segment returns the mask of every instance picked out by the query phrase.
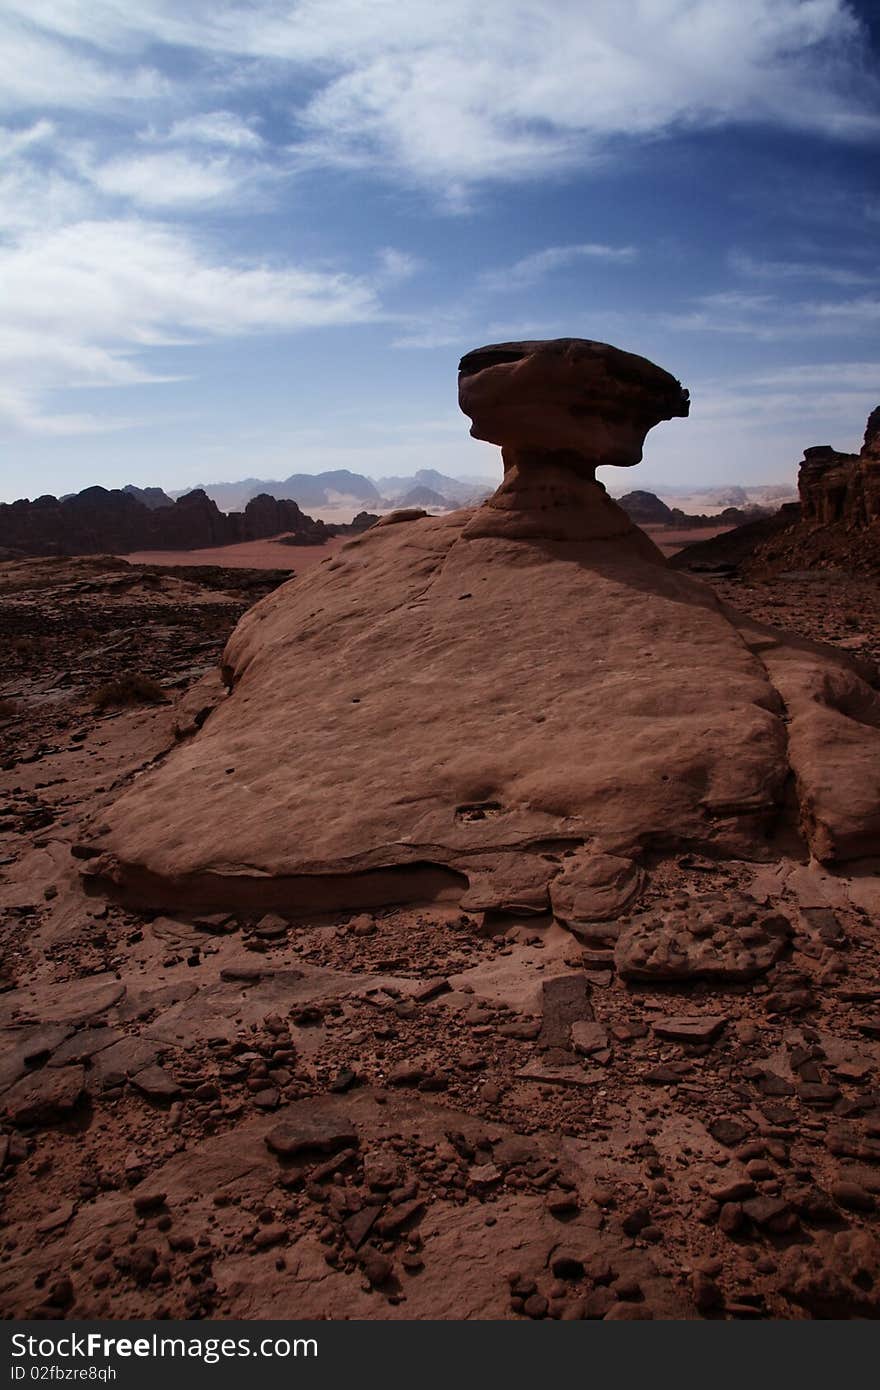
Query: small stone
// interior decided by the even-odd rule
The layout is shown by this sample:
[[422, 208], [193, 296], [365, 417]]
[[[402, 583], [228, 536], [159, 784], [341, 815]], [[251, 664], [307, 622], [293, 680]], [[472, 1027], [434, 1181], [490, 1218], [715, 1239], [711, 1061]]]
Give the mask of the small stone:
[[253, 1093], [253, 1103], [262, 1109], [269, 1110], [273, 1110], [277, 1108], [280, 1102], [280, 1093], [276, 1087], [267, 1087]]
[[63, 1276], [51, 1283], [46, 1301], [54, 1307], [66, 1309], [74, 1302], [74, 1291], [72, 1282], [69, 1276]]
[[443, 994], [451, 991], [451, 985], [448, 979], [444, 977], [435, 977], [420, 984], [414, 989], [410, 997], [415, 1003], [425, 1003]]
[[746, 1137], [748, 1133], [747, 1127], [739, 1121], [731, 1117], [720, 1117], [709, 1124], [708, 1129], [711, 1136], [719, 1143], [726, 1147], [733, 1148], [740, 1144]]
[[721, 1207], [718, 1218], [718, 1226], [724, 1234], [730, 1236], [739, 1231], [744, 1221], [744, 1216], [742, 1208], [737, 1202], [725, 1202]]
[[311, 1102], [305, 1101], [286, 1112], [284, 1120], [265, 1136], [265, 1141], [270, 1150], [281, 1157], [289, 1157], [312, 1150], [329, 1153], [344, 1147], [357, 1147], [358, 1137], [353, 1125], [347, 1117], [326, 1115], [313, 1108]]
[[134, 1195], [134, 1210], [141, 1215], [150, 1213], [164, 1206], [167, 1194], [163, 1191], [150, 1191]]
[[546, 1208], [550, 1214], [559, 1217], [570, 1215], [579, 1210], [579, 1201], [575, 1192], [558, 1189], [552, 1189], [547, 1195], [545, 1202]]
[[388, 1084], [394, 1086], [418, 1086], [424, 1079], [426, 1075], [426, 1067], [424, 1063], [415, 1060], [398, 1062], [388, 1074], [387, 1079]]
[[373, 1287], [378, 1287], [384, 1284], [390, 1279], [393, 1269], [393, 1264], [390, 1258], [378, 1252], [370, 1252], [364, 1260], [363, 1268], [367, 1279]]
[[724, 1306], [724, 1297], [722, 1291], [714, 1280], [706, 1274], [698, 1271], [691, 1276], [691, 1287], [695, 1305], [700, 1312], [709, 1312]]
[[261, 1250], [267, 1249], [286, 1241], [289, 1236], [286, 1227], [279, 1223], [271, 1223], [260, 1227], [254, 1237], [254, 1245]]
[[548, 1299], [539, 1293], [534, 1293], [526, 1299], [523, 1307], [523, 1311], [527, 1317], [534, 1319], [540, 1319], [546, 1317], [548, 1310]]
[[133, 1075], [130, 1079], [133, 1086], [144, 1095], [153, 1100], [168, 1101], [176, 1099], [180, 1092], [180, 1086], [158, 1065], [151, 1065]]
[[722, 1205], [739, 1202], [754, 1197], [756, 1191], [754, 1182], [748, 1179], [742, 1179], [732, 1178], [725, 1182], [719, 1182], [709, 1188], [709, 1194], [712, 1199]]
[[727, 1020], [724, 1016], [702, 1015], [689, 1016], [681, 1015], [660, 1018], [654, 1021], [652, 1027], [657, 1036], [669, 1040], [694, 1043], [709, 1042], [715, 1039], [726, 1025]]
[[651, 1214], [649, 1209], [645, 1207], [637, 1207], [628, 1213], [621, 1222], [624, 1233], [630, 1236], [636, 1236], [651, 1223]]
[[831, 1185], [830, 1190], [831, 1195], [840, 1206], [848, 1210], [867, 1212], [874, 1212], [877, 1204], [875, 1198], [858, 1183], [847, 1180], [839, 1180]]
[[474, 1187], [485, 1189], [496, 1185], [502, 1180], [502, 1173], [495, 1163], [486, 1163], [479, 1165], [475, 1165], [470, 1168], [468, 1174], [468, 1180]]

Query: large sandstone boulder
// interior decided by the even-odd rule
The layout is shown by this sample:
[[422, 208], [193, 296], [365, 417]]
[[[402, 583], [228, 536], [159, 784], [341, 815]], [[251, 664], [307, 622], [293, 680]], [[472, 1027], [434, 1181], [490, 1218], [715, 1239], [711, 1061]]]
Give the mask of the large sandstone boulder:
[[[228, 694], [193, 736], [120, 796], [88, 869], [125, 899], [158, 907], [281, 909], [289, 913], [449, 895], [490, 907], [556, 912], [574, 923], [622, 910], [640, 890], [645, 856], [690, 849], [757, 860], [772, 857], [775, 834], [803, 835], [803, 851], [831, 861], [865, 855], [880, 835], [880, 701], [867, 670], [828, 650], [744, 622], [694, 579], [676, 573], [592, 476], [599, 462], [635, 463], [650, 424], [687, 410], [687, 395], [667, 372], [605, 345], [562, 340], [562, 344], [507, 344], [466, 355], [460, 395], [478, 433], [502, 439], [506, 479], [487, 504], [438, 518], [408, 513], [387, 517], [309, 573], [276, 590], [244, 616], [223, 654]], [[545, 398], [552, 445], [539, 448], [538, 423]]]

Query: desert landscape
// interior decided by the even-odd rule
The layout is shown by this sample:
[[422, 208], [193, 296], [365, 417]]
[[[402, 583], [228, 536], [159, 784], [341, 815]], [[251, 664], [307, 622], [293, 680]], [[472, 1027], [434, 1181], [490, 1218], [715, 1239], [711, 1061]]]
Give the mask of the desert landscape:
[[863, 1318], [880, 1316], [880, 617], [880, 413], [871, 415], [861, 454], [805, 453], [798, 504], [737, 525], [636, 524], [595, 479], [595, 468], [637, 465], [647, 431], [689, 413], [688, 392], [653, 362], [590, 340], [495, 343], [462, 357], [458, 392], [473, 435], [501, 447], [505, 480], [488, 500], [460, 508], [391, 510], [355, 533], [330, 535], [300, 509], [280, 515], [250, 512], [253, 538], [205, 546], [204, 526], [242, 529], [201, 492], [191, 544], [137, 550], [126, 539], [161, 525], [109, 496], [116, 540], [107, 553], [46, 554], [31, 512], [23, 525], [34, 550], [0, 562], [0, 617], [7, 656], [0, 693], [2, 980], [0, 1308], [12, 1318], [737, 1319]]

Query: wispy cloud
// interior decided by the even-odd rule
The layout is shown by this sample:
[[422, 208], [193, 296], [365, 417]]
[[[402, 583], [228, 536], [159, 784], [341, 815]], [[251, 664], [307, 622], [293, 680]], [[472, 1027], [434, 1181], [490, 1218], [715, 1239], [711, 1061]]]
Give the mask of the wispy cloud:
[[797, 281], [825, 283], [844, 287], [880, 283], [880, 270], [870, 274], [831, 262], [811, 262], [792, 260], [768, 260], [755, 258], [745, 253], [735, 251], [729, 256], [730, 265], [735, 272], [747, 278], [764, 282]]
[[[168, 379], [151, 371], [144, 353], [148, 348], [240, 335], [358, 323], [376, 318], [380, 312], [376, 291], [367, 281], [343, 274], [284, 265], [232, 263], [211, 254], [179, 230], [134, 218], [123, 221], [81, 222], [59, 230], [27, 233], [14, 248], [0, 248], [0, 274], [7, 286], [0, 338], [0, 372], [4, 378], [6, 422], [42, 432], [67, 428], [46, 414], [46, 403], [58, 388], [133, 385]], [[89, 417], [77, 417], [76, 430], [86, 429]]]
[[662, 313], [651, 316], [653, 322], [673, 332], [702, 333], [748, 337], [762, 341], [824, 337], [850, 337], [875, 332], [880, 322], [880, 297], [868, 295], [838, 300], [788, 300], [769, 294], [753, 294], [737, 291], [725, 291], [697, 297], [689, 308], [672, 313]]
[[388, 283], [403, 282], [409, 280], [421, 271], [424, 265], [422, 259], [409, 252], [393, 247], [384, 247], [378, 252], [379, 271], [382, 279]]
[[161, 141], [202, 144], [210, 146], [219, 146], [237, 150], [259, 150], [266, 142], [255, 128], [256, 122], [254, 118], [246, 120], [232, 111], [216, 110], [193, 115], [176, 121], [164, 135], [154, 131], [146, 132], [142, 138]]
[[492, 291], [521, 290], [541, 281], [550, 274], [584, 261], [610, 264], [631, 262], [637, 255], [636, 249], [631, 246], [615, 246], [598, 243], [579, 243], [565, 246], [551, 246], [530, 254], [510, 266], [486, 273], [482, 278], [483, 287]]

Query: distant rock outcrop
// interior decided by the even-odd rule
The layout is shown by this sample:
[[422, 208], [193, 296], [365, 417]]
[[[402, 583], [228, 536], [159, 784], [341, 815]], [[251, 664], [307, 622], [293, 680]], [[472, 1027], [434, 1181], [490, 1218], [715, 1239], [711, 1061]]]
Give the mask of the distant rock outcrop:
[[20, 555], [78, 555], [156, 550], [198, 549], [260, 539], [286, 532], [300, 534], [306, 542], [321, 543], [331, 534], [324, 525], [303, 514], [295, 502], [261, 495], [249, 502], [243, 513], [223, 514], [201, 489], [190, 492], [166, 506], [148, 506], [129, 491], [92, 487], [61, 501], [52, 496], [0, 505], [0, 547]]
[[727, 506], [721, 512], [712, 514], [689, 514], [678, 508], [670, 507], [654, 494], [646, 491], [637, 491], [625, 495], [619, 499], [619, 504], [635, 523], [643, 526], [663, 525], [685, 529], [695, 529], [713, 525], [738, 526], [772, 514], [772, 510], [751, 504], [745, 507]]
[[332, 505], [343, 499], [350, 499], [362, 504], [379, 505], [381, 498], [379, 490], [369, 478], [346, 469], [338, 469], [315, 474], [295, 473], [282, 480], [263, 480], [252, 478], [230, 483], [212, 483], [200, 485], [197, 490], [203, 491], [223, 510], [241, 509], [247, 502], [260, 495], [268, 495], [281, 500], [295, 500], [301, 507], [314, 508]]
[[672, 561], [674, 567], [707, 569], [729, 564], [750, 572], [822, 568], [880, 573], [880, 406], [869, 415], [862, 448], [858, 454], [841, 453], [828, 445], [808, 447], [799, 466], [798, 483], [800, 505], [785, 505], [768, 521], [743, 525], [721, 537], [685, 548]]
[[804, 522], [822, 525], [841, 523], [852, 528], [867, 527], [880, 520], [880, 406], [868, 418], [862, 449], [859, 454], [841, 453], [826, 445], [807, 448], [799, 469], [798, 483]]
[[618, 499], [618, 503], [632, 520], [640, 525], [653, 524], [669, 524], [673, 517], [673, 511], [661, 499], [651, 492], [641, 491], [633, 491]]
[[401, 497], [396, 505], [402, 508], [421, 508], [450, 509], [450, 503], [446, 498], [428, 486], [420, 485], [413, 488]]

